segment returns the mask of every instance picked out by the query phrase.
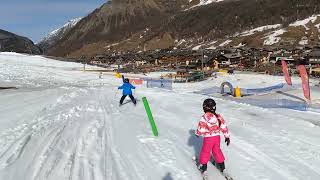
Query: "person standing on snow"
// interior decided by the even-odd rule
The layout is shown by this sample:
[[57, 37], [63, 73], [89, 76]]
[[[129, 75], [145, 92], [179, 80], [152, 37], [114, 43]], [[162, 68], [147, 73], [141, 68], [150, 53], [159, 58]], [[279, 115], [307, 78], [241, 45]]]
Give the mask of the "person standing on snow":
[[202, 136], [204, 137], [199, 159], [199, 169], [202, 173], [206, 173], [207, 169], [207, 164], [210, 159], [210, 153], [212, 152], [217, 168], [223, 173], [225, 166], [224, 162], [225, 158], [220, 147], [220, 132], [224, 133], [225, 141], [229, 146], [230, 142], [230, 135], [225, 121], [220, 114], [216, 114], [216, 104], [213, 99], [209, 98], [203, 102], [203, 109], [205, 113], [202, 117], [198, 124], [197, 131], [196, 129], [195, 133], [197, 137]]
[[123, 91], [123, 95], [120, 100], [120, 105], [122, 105], [124, 100], [127, 97], [125, 96], [129, 96], [133, 103], [136, 105], [136, 101], [132, 94], [132, 89], [135, 89], [135, 85], [134, 87], [133, 85], [129, 83], [129, 79], [128, 78], [124, 78], [123, 76], [123, 85], [119, 87], [118, 88], [118, 89], [122, 89]]

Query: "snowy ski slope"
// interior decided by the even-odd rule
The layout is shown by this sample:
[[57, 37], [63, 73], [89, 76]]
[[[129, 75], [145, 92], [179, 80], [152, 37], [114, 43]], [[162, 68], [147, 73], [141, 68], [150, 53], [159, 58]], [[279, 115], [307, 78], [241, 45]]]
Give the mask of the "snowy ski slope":
[[[208, 96], [192, 93], [196, 90], [209, 87], [227, 80], [248, 88], [284, 82], [278, 77], [251, 74], [219, 77], [215, 79], [197, 83], [183, 84], [174, 84], [174, 90], [148, 89], [144, 87], [138, 87], [134, 94], [140, 101], [136, 107], [130, 103], [120, 107], [117, 105], [121, 94], [117, 89], [122, 81], [110, 75], [105, 75], [99, 80], [97, 72], [81, 72], [82, 64], [55, 61], [38, 56], [29, 56], [12, 53], [0, 53], [0, 86], [16, 86], [18, 90], [0, 90], [0, 179], [13, 180], [62, 180], [66, 179], [85, 180], [196, 180], [201, 178], [192, 161], [191, 157], [199, 152], [202, 140], [194, 137], [193, 132], [202, 113], [202, 101]], [[225, 154], [228, 173], [236, 180], [320, 180], [320, 122], [318, 113], [278, 109], [265, 109], [216, 97], [218, 112], [222, 114], [229, 126], [231, 134], [231, 144], [228, 148], [223, 142], [222, 147]], [[159, 137], [154, 139], [141, 99], [144, 95], [148, 98], [159, 132]], [[222, 179], [211, 166], [210, 171], [211, 179]]]

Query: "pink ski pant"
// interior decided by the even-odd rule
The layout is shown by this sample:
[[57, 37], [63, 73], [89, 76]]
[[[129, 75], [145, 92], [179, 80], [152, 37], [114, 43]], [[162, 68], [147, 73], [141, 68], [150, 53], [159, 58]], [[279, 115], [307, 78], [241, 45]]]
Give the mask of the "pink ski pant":
[[201, 164], [207, 164], [210, 159], [210, 152], [212, 152], [212, 154], [216, 163], [220, 163], [224, 162], [225, 159], [223, 154], [220, 148], [220, 136], [215, 136], [211, 137], [205, 137], [203, 140], [202, 148], [200, 154], [200, 158], [199, 160]]

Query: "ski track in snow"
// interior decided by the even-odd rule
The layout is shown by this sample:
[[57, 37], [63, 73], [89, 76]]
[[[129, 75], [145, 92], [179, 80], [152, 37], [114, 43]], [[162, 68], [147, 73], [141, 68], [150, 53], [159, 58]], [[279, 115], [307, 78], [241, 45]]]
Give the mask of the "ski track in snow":
[[[15, 180], [19, 179], [32, 180], [100, 180], [104, 179], [117, 180], [126, 180], [137, 179], [142, 180], [201, 179], [200, 174], [193, 163], [191, 157], [199, 153], [201, 146], [201, 138], [196, 138], [193, 134], [198, 120], [202, 113], [201, 106], [202, 102], [207, 96], [191, 93], [198, 89], [204, 88], [214, 81], [203, 82], [187, 85], [177, 84], [174, 91], [167, 91], [159, 89], [147, 89], [139, 86], [134, 95], [139, 99], [143, 96], [147, 97], [157, 123], [160, 136], [154, 138], [141, 100], [135, 108], [131, 102], [119, 107], [118, 102], [120, 93], [115, 90], [122, 81], [110, 76], [104, 76], [104, 79], [98, 79], [98, 73], [76, 71], [78, 64], [49, 60], [36, 56], [28, 56], [6, 53], [0, 53], [0, 83], [14, 83], [20, 86], [19, 90], [1, 90], [0, 103], [0, 179]], [[236, 180], [302, 180], [314, 180], [320, 178], [320, 162], [319, 127], [316, 113], [276, 109], [266, 109], [219, 98], [215, 98], [218, 104], [218, 110], [227, 121], [231, 134], [231, 144], [228, 148], [223, 142], [222, 147], [225, 154], [227, 171]], [[209, 178], [217, 180], [224, 179], [209, 163]], [[243, 75], [246, 79], [251, 76]], [[259, 76], [263, 81], [265, 77]], [[253, 82], [246, 84], [252, 86]]]

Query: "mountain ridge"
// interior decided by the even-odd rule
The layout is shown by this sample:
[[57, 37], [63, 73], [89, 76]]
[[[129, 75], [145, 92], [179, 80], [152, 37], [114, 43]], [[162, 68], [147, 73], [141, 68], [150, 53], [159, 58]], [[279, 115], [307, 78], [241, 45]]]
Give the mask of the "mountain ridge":
[[[86, 17], [79, 23], [54, 46], [49, 52], [49, 55], [74, 57], [89, 56], [94, 56], [95, 54], [129, 51], [137, 52], [142, 51], [176, 47], [190, 49], [202, 44], [216, 41], [224, 46], [229, 46], [229, 44], [235, 44], [239, 45], [243, 42], [244, 46], [251, 46], [258, 47], [271, 46], [266, 43], [260, 41], [266, 38], [262, 32], [258, 32], [244, 38], [240, 34], [246, 31], [263, 26], [280, 24], [282, 28], [297, 29], [297, 30], [282, 33], [290, 38], [301, 38], [300, 27], [289, 27], [289, 24], [294, 22], [299, 19], [307, 18], [315, 14], [320, 14], [320, 2], [316, 0], [307, 0], [302, 2], [297, 0], [227, 0], [214, 2], [199, 6], [196, 5], [205, 1], [195, 0], [192, 1], [186, 0], [175, 1], [163, 0], [156, 1], [152, 0], [114, 0], [105, 4]], [[291, 47], [300, 44], [297, 42], [287, 45]], [[231, 36], [233, 43], [225, 43]], [[281, 45], [281, 43], [270, 44], [273, 45]], [[180, 40], [186, 40], [182, 44]], [[235, 33], [240, 35], [235, 37]], [[268, 33], [270, 30], [263, 32]]]
[[36, 54], [41, 54], [42, 52], [41, 48], [40, 48], [34, 44], [31, 40], [25, 37], [17, 35], [11, 32], [4, 30], [0, 29], [0, 52], [15, 52], [19, 53]]
[[49, 49], [59, 40], [66, 34], [71, 30], [71, 28], [75, 26], [82, 18], [83, 17], [80, 17], [70, 20], [62, 26], [51, 32], [45, 37], [37, 43], [38, 46], [42, 48], [45, 53]]

